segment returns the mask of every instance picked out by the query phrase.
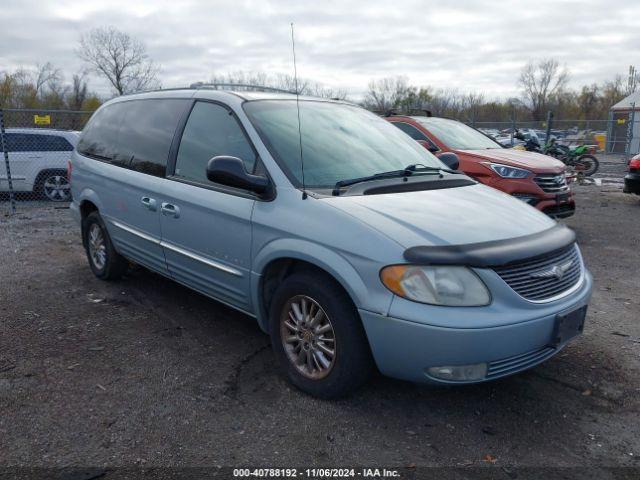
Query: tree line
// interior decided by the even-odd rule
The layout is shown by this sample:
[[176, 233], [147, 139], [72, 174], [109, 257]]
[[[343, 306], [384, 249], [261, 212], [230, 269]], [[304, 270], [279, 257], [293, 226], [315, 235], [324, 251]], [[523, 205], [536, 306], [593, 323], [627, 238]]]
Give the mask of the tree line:
[[545, 119], [548, 111], [552, 110], [556, 118], [563, 119], [586, 120], [606, 119], [611, 106], [618, 102], [635, 90], [640, 77], [636, 74], [625, 80], [622, 75], [616, 75], [610, 80], [583, 86], [578, 89], [571, 89], [567, 87], [570, 76], [568, 69], [562, 66], [554, 58], [528, 62], [521, 70], [518, 82], [521, 97], [504, 99], [487, 99], [483, 93], [467, 93], [454, 89], [436, 89], [430, 86], [411, 86], [406, 76], [389, 77], [370, 81], [363, 103], [366, 108], [382, 113], [391, 111], [406, 112], [418, 110], [428, 110], [435, 116], [451, 117], [468, 122], [507, 122], [513, 119], [539, 121]]
[[[640, 76], [633, 71], [627, 80], [617, 74], [610, 80], [583, 86], [577, 89], [568, 88], [570, 72], [554, 58], [528, 62], [522, 69], [517, 80], [520, 97], [504, 99], [490, 99], [480, 92], [462, 92], [456, 89], [411, 85], [407, 76], [387, 77], [370, 81], [361, 103], [364, 107], [380, 113], [428, 110], [434, 115], [460, 119], [469, 122], [507, 122], [514, 118], [521, 120], [543, 120], [548, 110], [553, 110], [556, 118], [582, 120], [606, 119], [611, 106], [636, 89]], [[84, 63], [84, 68], [67, 80], [60, 69], [48, 62], [31, 68], [21, 68], [12, 72], [0, 72], [0, 106], [8, 108], [95, 110], [106, 99], [89, 90], [89, 79], [92, 74], [107, 81], [114, 96], [161, 87], [160, 78], [160, 66], [150, 58], [143, 42], [113, 27], [101, 27], [82, 34], [75, 53]], [[309, 79], [295, 79], [292, 75], [237, 71], [232, 73], [211, 75], [207, 83], [222, 83], [260, 85], [308, 95], [349, 100], [346, 90], [328, 87]]]

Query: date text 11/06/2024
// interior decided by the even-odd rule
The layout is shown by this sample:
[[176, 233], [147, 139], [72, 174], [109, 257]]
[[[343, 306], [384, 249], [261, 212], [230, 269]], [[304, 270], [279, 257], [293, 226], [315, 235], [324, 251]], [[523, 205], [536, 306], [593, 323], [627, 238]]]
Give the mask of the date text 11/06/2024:
[[394, 469], [378, 468], [364, 468], [360, 469], [346, 468], [310, 468], [306, 469], [286, 468], [260, 468], [256, 469], [233, 469], [233, 477], [279, 478], [353, 478], [359, 477], [366, 478], [398, 478], [401, 476], [399, 471]]

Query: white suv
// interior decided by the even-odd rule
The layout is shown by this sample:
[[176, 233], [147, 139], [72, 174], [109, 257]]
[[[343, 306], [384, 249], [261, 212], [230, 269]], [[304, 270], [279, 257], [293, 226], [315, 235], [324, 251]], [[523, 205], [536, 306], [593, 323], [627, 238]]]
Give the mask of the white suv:
[[[9, 164], [13, 189], [17, 193], [32, 192], [40, 198], [44, 198], [53, 201], [71, 201], [71, 193], [66, 171], [68, 162], [81, 132], [58, 130], [32, 129], [7, 129], [5, 133], [6, 148], [8, 152]], [[0, 159], [0, 191], [5, 192], [9, 190], [9, 185], [5, 158]]]

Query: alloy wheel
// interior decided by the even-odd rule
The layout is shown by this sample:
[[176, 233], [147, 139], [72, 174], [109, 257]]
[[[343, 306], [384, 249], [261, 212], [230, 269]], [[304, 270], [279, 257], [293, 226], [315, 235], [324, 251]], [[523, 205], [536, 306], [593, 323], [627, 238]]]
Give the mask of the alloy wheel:
[[305, 295], [298, 295], [289, 299], [284, 305], [280, 321], [280, 330], [282, 343], [286, 354], [289, 360], [299, 373], [308, 378], [318, 380], [327, 376], [331, 371], [334, 365], [336, 357], [336, 341], [334, 329], [328, 316], [321, 306], [313, 299]]
[[70, 189], [70, 185], [66, 177], [62, 175], [52, 175], [44, 179], [43, 186], [43, 192], [48, 199], [52, 201], [65, 201], [70, 200], [71, 194]]
[[92, 262], [97, 269], [101, 270], [105, 267], [107, 258], [105, 239], [102, 229], [97, 223], [93, 223], [90, 227], [88, 237], [88, 244], [90, 257]]

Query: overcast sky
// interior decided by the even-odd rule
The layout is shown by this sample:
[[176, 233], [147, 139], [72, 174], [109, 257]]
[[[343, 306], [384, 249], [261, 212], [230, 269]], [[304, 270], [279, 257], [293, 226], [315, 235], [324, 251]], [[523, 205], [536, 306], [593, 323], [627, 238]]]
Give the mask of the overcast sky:
[[[383, 2], [352, 0], [326, 1], [206, 0], [3, 0], [0, 10], [0, 72], [49, 61], [62, 68], [67, 78], [83, 67], [74, 52], [81, 33], [93, 27], [113, 25], [137, 37], [146, 44], [150, 56], [162, 65], [161, 80], [164, 87], [181, 86], [219, 74], [240, 70], [292, 73], [289, 22], [295, 23], [299, 75], [333, 87], [345, 88], [353, 97], [360, 97], [370, 79], [405, 74], [413, 84], [482, 92], [488, 97], [508, 97], [517, 94], [516, 82], [520, 68], [530, 58], [552, 56], [569, 66], [573, 86], [610, 79], [617, 73], [626, 74], [629, 64], [640, 65], [640, 0], [528, 0], [458, 0], [454, 2], [399, 0]], [[92, 76], [89, 87], [105, 95], [109, 90], [103, 82]]]

